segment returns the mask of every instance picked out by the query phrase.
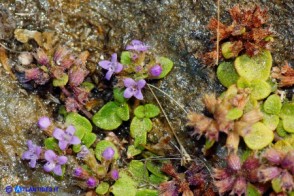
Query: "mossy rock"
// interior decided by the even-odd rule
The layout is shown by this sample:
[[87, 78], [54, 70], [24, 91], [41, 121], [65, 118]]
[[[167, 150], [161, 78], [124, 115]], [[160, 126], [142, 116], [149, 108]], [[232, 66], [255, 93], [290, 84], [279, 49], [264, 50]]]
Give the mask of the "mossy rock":
[[273, 131], [261, 122], [257, 122], [252, 126], [251, 130], [248, 134], [244, 136], [244, 140], [247, 146], [248, 147], [253, 150], [258, 150], [262, 149], [267, 146], [273, 141], [274, 137]]
[[217, 77], [222, 85], [223, 85], [228, 88], [231, 85], [236, 83], [239, 77], [238, 73], [237, 73], [233, 63], [231, 62], [223, 62], [218, 66], [217, 71]]
[[250, 81], [256, 79], [262, 80], [266, 80], [269, 78], [272, 65], [272, 58], [271, 53], [267, 50], [265, 50], [265, 51], [258, 55], [251, 57], [245, 54], [236, 58], [234, 64], [238, 74], [242, 77]]

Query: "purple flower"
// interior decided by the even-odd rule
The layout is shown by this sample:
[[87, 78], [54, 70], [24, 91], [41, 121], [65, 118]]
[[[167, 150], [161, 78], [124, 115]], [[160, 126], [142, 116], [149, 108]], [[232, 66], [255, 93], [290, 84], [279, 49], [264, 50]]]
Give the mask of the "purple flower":
[[116, 169], [112, 170], [110, 173], [111, 177], [113, 180], [117, 180], [119, 177], [119, 171]]
[[111, 160], [113, 157], [115, 153], [114, 149], [111, 147], [106, 148], [103, 152], [102, 155], [105, 160]]
[[61, 150], [65, 150], [68, 146], [68, 145], [73, 144], [80, 144], [81, 142], [81, 140], [76, 136], [74, 136], [75, 130], [74, 126], [70, 125], [66, 130], [67, 131], [60, 130], [62, 129], [57, 128], [54, 130], [53, 135], [55, 138], [59, 140], [59, 146]]
[[149, 46], [142, 42], [138, 40], [132, 40], [130, 45], [127, 45], [126, 50], [134, 50], [140, 52], [146, 51], [148, 50], [150, 46]]
[[160, 76], [160, 75], [162, 72], [162, 67], [159, 65], [154, 65], [150, 70], [151, 77], [152, 76], [156, 77]]
[[117, 55], [118, 54], [114, 53], [112, 55], [111, 61], [105, 60], [101, 61], [98, 63], [100, 67], [101, 66], [104, 70], [105, 69], [109, 71], [107, 72], [105, 77], [107, 80], [111, 80], [110, 79], [113, 74], [114, 73], [118, 73], [122, 71], [123, 67], [123, 65], [118, 62], [117, 59]]
[[53, 171], [56, 175], [61, 176], [62, 174], [62, 170], [61, 165], [64, 165], [67, 161], [68, 160], [66, 156], [58, 156], [51, 150], [47, 150], [44, 155], [47, 162], [44, 166], [44, 170], [47, 172], [49, 172]]
[[38, 126], [43, 130], [46, 130], [51, 124], [51, 122], [49, 118], [45, 116], [43, 117], [41, 117], [38, 122]]
[[83, 172], [83, 169], [81, 167], [77, 167], [78, 168], [75, 168], [73, 173], [74, 175], [74, 176], [78, 177], [82, 177], [81, 176]]
[[77, 158], [80, 159], [84, 159], [89, 153], [89, 149], [84, 145], [81, 146], [81, 151], [77, 154]]
[[42, 151], [40, 146], [38, 146], [35, 144], [33, 144], [31, 140], [29, 140], [27, 141], [28, 151], [25, 151], [22, 156], [22, 159], [29, 160], [30, 160], [30, 163], [29, 164], [31, 168], [35, 168], [36, 164], [36, 162], [39, 158], [41, 151]]
[[125, 80], [124, 78], [124, 83], [125, 87], [127, 87], [124, 92], [124, 96], [125, 98], [129, 98], [133, 96], [140, 100], [143, 100], [143, 96], [141, 90], [145, 85], [146, 83], [147, 82], [143, 79], [142, 79], [136, 82], [132, 79], [130, 78], [126, 78]]
[[88, 182], [86, 182], [88, 187], [90, 188], [94, 188], [96, 186], [97, 182], [97, 180], [95, 178], [91, 177], [86, 181]]

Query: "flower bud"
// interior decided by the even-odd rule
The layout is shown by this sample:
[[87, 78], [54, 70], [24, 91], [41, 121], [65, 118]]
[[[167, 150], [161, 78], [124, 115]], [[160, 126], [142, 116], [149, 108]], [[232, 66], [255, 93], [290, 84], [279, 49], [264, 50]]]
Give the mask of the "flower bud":
[[95, 188], [97, 184], [97, 180], [95, 178], [91, 177], [87, 179], [89, 180], [86, 181], [86, 183], [89, 189], [90, 188]]
[[286, 171], [287, 172], [283, 172], [281, 176], [281, 186], [283, 190], [285, 190], [289, 191], [293, 190], [294, 186], [293, 177], [290, 173]]
[[43, 117], [41, 117], [38, 122], [38, 126], [43, 130], [46, 130], [51, 124], [51, 122], [49, 118], [45, 116]]
[[89, 176], [88, 172], [81, 167], [78, 167], [74, 169], [73, 174], [74, 176], [78, 178], [85, 179], [89, 178]]
[[150, 72], [151, 76], [156, 77], [160, 76], [160, 75], [162, 72], [162, 67], [159, 65], [154, 65], [150, 70]]
[[116, 169], [112, 170], [110, 173], [111, 177], [113, 180], [117, 180], [119, 177], [119, 171]]
[[242, 195], [246, 192], [246, 188], [247, 184], [245, 178], [243, 177], [239, 177], [236, 181], [235, 183], [232, 191], [233, 195]]
[[115, 153], [115, 152], [112, 147], [110, 147], [106, 148], [103, 152], [102, 155], [105, 161], [106, 160], [111, 160], [113, 157]]
[[293, 175], [294, 173], [294, 151], [292, 151], [288, 152], [288, 153], [283, 160], [281, 164], [282, 167], [289, 170]]
[[227, 161], [228, 167], [236, 171], [241, 169], [241, 161], [238, 155], [234, 154], [230, 154], [227, 159]]
[[278, 164], [280, 163], [282, 158], [282, 154], [277, 151], [278, 150], [272, 149], [268, 149], [264, 155], [265, 158], [269, 161], [274, 164]]

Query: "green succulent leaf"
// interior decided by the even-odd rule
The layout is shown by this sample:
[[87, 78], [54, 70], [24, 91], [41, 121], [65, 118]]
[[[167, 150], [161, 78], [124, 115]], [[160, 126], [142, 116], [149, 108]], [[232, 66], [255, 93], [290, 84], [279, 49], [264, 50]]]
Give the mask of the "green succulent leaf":
[[80, 152], [81, 150], [81, 144], [76, 144], [78, 145], [73, 145], [72, 150], [76, 153]]
[[283, 120], [280, 120], [276, 129], [277, 134], [281, 137], [286, 137], [288, 134], [288, 132], [284, 129], [283, 124]]
[[118, 88], [114, 88], [113, 92], [114, 100], [119, 103], [123, 103], [127, 101], [126, 97], [125, 99], [124, 96], [124, 89]]
[[282, 118], [289, 116], [292, 116], [293, 118], [294, 114], [294, 102], [287, 102], [289, 103], [284, 103], [281, 110], [280, 115], [281, 119]]
[[221, 47], [222, 55], [225, 56], [223, 57], [227, 59], [235, 57], [235, 55], [232, 51], [232, 47], [234, 46], [234, 43], [230, 42], [226, 42], [222, 44]]
[[275, 130], [276, 129], [278, 125], [280, 120], [279, 121], [279, 116], [275, 115], [267, 114], [268, 113], [263, 113], [263, 119], [262, 121], [266, 126], [272, 130]]
[[149, 182], [153, 184], [159, 184], [163, 182], [168, 181], [164, 178], [161, 178], [153, 174], [152, 173], [149, 177]]
[[137, 107], [136, 108], [134, 111], [135, 116], [139, 118], [144, 118], [145, 116], [145, 107], [142, 105], [141, 105]]
[[272, 57], [269, 51], [266, 50], [260, 54], [253, 57], [249, 57], [249, 56], [245, 54], [236, 58], [234, 64], [237, 71], [240, 76], [250, 81], [255, 79], [264, 80], [264, 81], [268, 79], [269, 78], [272, 65]]
[[146, 164], [147, 169], [153, 174], [159, 177], [164, 179], [168, 179], [168, 177], [161, 172], [162, 164], [155, 164], [151, 161], [147, 161]]
[[53, 86], [57, 87], [64, 86], [67, 84], [69, 78], [67, 74], [63, 74], [61, 78], [57, 79], [53, 79]]
[[131, 146], [128, 146], [127, 156], [128, 158], [132, 158], [137, 155], [141, 154], [142, 150], [141, 148], [137, 148], [133, 145], [129, 145]]
[[111, 101], [106, 104], [93, 116], [92, 120], [95, 125], [100, 128], [106, 130], [113, 130], [119, 127], [122, 123], [122, 119], [117, 115], [117, 111], [119, 107], [116, 103]]
[[160, 57], [159, 60], [159, 62], [162, 68], [162, 73], [157, 77], [156, 78], [156, 79], [160, 79], [164, 77], [170, 72], [173, 67], [173, 62], [169, 59], [165, 57]]
[[283, 121], [283, 126], [286, 132], [287, 131], [289, 133], [294, 133], [294, 116], [286, 116], [284, 117], [282, 123]]
[[218, 66], [217, 71], [217, 77], [222, 85], [228, 88], [230, 86], [233, 84], [236, 84], [239, 77], [238, 73], [237, 73], [233, 63], [231, 62], [223, 62]]
[[264, 98], [268, 97], [271, 92], [271, 87], [267, 82], [262, 80], [256, 79], [251, 82], [251, 89], [252, 87], [251, 96], [252, 98], [258, 100], [264, 99]]
[[146, 104], [145, 106], [144, 104], [145, 112], [145, 117], [148, 118], [152, 118], [157, 116], [158, 114], [159, 116], [160, 110], [156, 105], [152, 104]]
[[87, 92], [89, 92], [96, 87], [95, 86], [93, 83], [89, 82], [84, 82], [80, 85], [85, 89], [86, 89]]
[[244, 140], [247, 146], [248, 147], [253, 150], [258, 150], [262, 149], [267, 146], [273, 141], [274, 137], [273, 131], [271, 130], [261, 122], [257, 122], [252, 126], [251, 130], [248, 134], [244, 136]]
[[137, 191], [137, 186], [138, 186], [137, 182], [132, 179], [125, 170], [120, 172], [120, 177], [114, 184], [111, 188], [111, 192], [116, 196], [135, 196]]
[[143, 162], [136, 160], [132, 160], [130, 163], [128, 168], [130, 173], [131, 173], [134, 179], [140, 183], [142, 183], [146, 181], [147, 179], [148, 181], [149, 176], [148, 171], [145, 164]]
[[66, 126], [73, 125], [75, 127], [76, 131], [75, 130], [75, 135], [81, 139], [83, 138], [86, 133], [88, 133], [92, 132], [92, 125], [88, 119], [84, 117], [77, 113], [72, 113], [74, 112], [70, 113], [66, 116], [65, 124], [68, 125]]
[[147, 132], [149, 132], [152, 128], [152, 122], [149, 118], [145, 118], [141, 119], [136, 117], [134, 117], [131, 123], [130, 128], [130, 132], [131, 136], [135, 139], [135, 147], [139, 146], [140, 145], [144, 145], [146, 144], [147, 136]]
[[55, 150], [59, 149], [58, 142], [55, 138], [51, 137], [47, 138], [44, 140], [44, 142], [45, 148], [49, 150]]
[[278, 115], [279, 114], [282, 107], [282, 105], [280, 97], [278, 95], [274, 94], [274, 95], [269, 96], [264, 103], [264, 106], [263, 107], [265, 112], [267, 112], [269, 114], [274, 114]]
[[159, 194], [157, 190], [145, 189], [140, 189], [142, 190], [138, 190], [136, 194], [136, 196], [158, 196]]
[[121, 64], [126, 65], [130, 65], [132, 62], [131, 56], [131, 52], [125, 51], [124, 50], [121, 54], [121, 59], [120, 57], [121, 61], [120, 60]]
[[249, 196], [261, 196], [261, 195], [256, 187], [249, 183], [247, 185], [246, 195]]
[[249, 81], [246, 79], [242, 77], [240, 77], [237, 81], [237, 87], [240, 88], [244, 88], [242, 89], [246, 88], [250, 88], [251, 84], [250, 81]]
[[111, 142], [107, 140], [101, 140], [101, 141], [97, 143], [95, 150], [95, 154], [96, 158], [100, 161], [102, 160], [102, 154], [106, 148], [110, 147], [114, 149], [115, 153], [114, 154], [114, 159], [118, 159], [119, 157], [118, 151], [115, 145]]
[[229, 110], [226, 116], [226, 119], [231, 120], [235, 120], [239, 118], [243, 115], [243, 111], [242, 110], [237, 108], [232, 108], [234, 109]]
[[119, 107], [117, 109], [116, 113], [119, 118], [124, 121], [130, 120], [128, 119], [130, 118], [129, 111], [129, 107], [127, 103], [121, 103]]
[[281, 182], [279, 178], [274, 178], [271, 182], [273, 190], [277, 193], [281, 192], [282, 191]]
[[97, 137], [96, 134], [92, 133], [86, 133], [82, 139], [82, 141], [85, 145], [85, 146], [89, 148], [95, 141]]
[[292, 134], [293, 135], [283, 138], [283, 140], [280, 140], [275, 143], [274, 146], [275, 149], [278, 150], [283, 151], [281, 152], [288, 153], [290, 151], [294, 150], [294, 135]]
[[95, 191], [96, 191], [96, 193], [100, 195], [104, 195], [108, 192], [109, 188], [109, 184], [106, 182], [101, 182], [97, 187]]

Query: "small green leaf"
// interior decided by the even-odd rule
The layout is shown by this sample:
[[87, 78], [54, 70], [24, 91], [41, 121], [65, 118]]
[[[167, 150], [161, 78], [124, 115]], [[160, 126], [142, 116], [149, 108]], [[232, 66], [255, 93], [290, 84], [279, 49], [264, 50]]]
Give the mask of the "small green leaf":
[[148, 118], [152, 118], [157, 116], [158, 114], [159, 116], [160, 110], [156, 105], [152, 104], [146, 104], [145, 106], [144, 104], [145, 112], [145, 117]]
[[102, 154], [106, 148], [111, 147], [115, 151], [114, 158], [114, 159], [118, 159], [119, 157], [118, 151], [115, 145], [111, 142], [107, 140], [103, 140], [99, 142], [98, 143], [96, 146], [95, 150], [95, 154], [96, 158], [100, 161], [102, 160]]
[[271, 182], [273, 190], [277, 193], [281, 192], [282, 191], [281, 182], [279, 178], [274, 178]]
[[279, 150], [285, 153], [289, 153], [287, 152], [294, 150], [294, 136], [292, 133], [291, 136], [289, 136], [282, 139], [284, 140], [280, 140], [278, 141], [274, 144], [274, 148], [277, 150]]
[[64, 116], [65, 119], [68, 114], [68, 111], [67, 113], [65, 106], [63, 105], [59, 107], [58, 112], [59, 114]]
[[77, 153], [81, 151], [81, 144], [76, 144], [78, 145], [73, 145], [72, 149], [73, 149], [74, 152]]
[[284, 117], [282, 123], [283, 121], [283, 126], [286, 132], [287, 131], [289, 133], [294, 133], [294, 116], [286, 116]]
[[100, 128], [106, 130], [113, 130], [117, 128], [122, 124], [122, 120], [117, 114], [117, 110], [119, 107], [116, 103], [111, 101], [106, 104], [93, 116], [92, 120], [95, 125]]
[[277, 127], [278, 126], [279, 122], [280, 121], [278, 116], [277, 115], [273, 115], [265, 113], [263, 113], [263, 118], [262, 122], [268, 127], [272, 130], [275, 130]]
[[53, 79], [53, 86], [57, 87], [64, 86], [67, 84], [69, 78], [67, 74], [63, 74], [61, 78], [57, 79]]
[[249, 88], [251, 85], [250, 81], [249, 81], [246, 79], [242, 77], [240, 77], [237, 81], [237, 87], [240, 88], [244, 88], [242, 89], [246, 88]]
[[137, 155], [141, 154], [142, 150], [139, 148], [137, 148], [133, 145], [129, 145], [131, 146], [128, 146], [127, 156], [128, 158], [132, 158]]
[[120, 60], [121, 64], [126, 65], [130, 65], [132, 61], [131, 56], [131, 52], [125, 51], [124, 50], [121, 54], [121, 56]]
[[269, 96], [264, 103], [264, 106], [263, 107], [265, 111], [266, 112], [270, 114], [277, 114], [275, 115], [279, 114], [282, 107], [282, 105], [280, 97], [278, 95], [274, 94], [274, 95]]
[[157, 190], [145, 189], [140, 189], [142, 190], [138, 190], [136, 194], [136, 196], [158, 196], [159, 194]]
[[159, 177], [164, 179], [168, 179], [168, 177], [161, 172], [162, 164], [155, 164], [152, 162], [151, 161], [147, 161], [146, 164], [148, 170], [153, 174]]
[[127, 103], [121, 103], [119, 107], [119, 109], [118, 107], [116, 113], [119, 118], [121, 118], [121, 120], [125, 121], [129, 120], [130, 117], [129, 112], [129, 107]]
[[86, 89], [87, 92], [89, 92], [96, 87], [95, 86], [93, 83], [89, 82], [84, 82], [80, 85], [85, 89]]
[[173, 62], [169, 59], [165, 57], [160, 57], [159, 60], [159, 62], [162, 68], [162, 73], [157, 77], [156, 78], [156, 79], [160, 79], [164, 77], [170, 72], [173, 67]]
[[124, 89], [120, 88], [114, 88], [113, 91], [114, 100], [119, 103], [123, 103], [127, 101], [126, 100], [128, 99], [124, 98]]
[[72, 125], [75, 127], [76, 131], [75, 130], [75, 135], [81, 139], [84, 137], [85, 133], [89, 133], [92, 132], [92, 125], [88, 119], [82, 116], [77, 113], [73, 113], [73, 112], [67, 115], [65, 123], [67, 126]]
[[161, 178], [153, 174], [151, 174], [149, 178], [149, 182], [151, 182], [153, 184], [159, 184], [163, 182], [168, 181], [164, 178]]
[[108, 192], [109, 188], [109, 184], [105, 182], [101, 182], [97, 187], [95, 191], [96, 191], [96, 193], [100, 195], [104, 195]]
[[253, 57], [249, 57], [249, 56], [245, 54], [241, 56], [237, 57], [234, 63], [236, 69], [239, 75], [249, 81], [256, 79], [263, 80], [265, 81], [269, 78], [272, 65], [272, 57], [269, 51], [266, 50], [260, 54]]
[[231, 120], [235, 120], [239, 118], [243, 115], [243, 111], [242, 110], [237, 108], [232, 108], [234, 109], [229, 110], [226, 116], [226, 119]]
[[274, 137], [273, 131], [271, 130], [261, 122], [256, 122], [252, 127], [250, 132], [244, 136], [244, 140], [246, 144], [250, 149], [255, 150], [259, 150], [267, 146], [273, 141]]
[[217, 77], [222, 85], [228, 88], [230, 86], [233, 84], [236, 84], [239, 77], [238, 73], [237, 73], [233, 63], [231, 62], [223, 62], [218, 66], [217, 71]]
[[226, 42], [222, 44], [221, 47], [222, 55], [225, 56], [223, 57], [227, 59], [235, 57], [235, 55], [232, 51], [232, 46], [233, 48], [234, 44], [233, 42]]
[[252, 184], [248, 183], [247, 186], [247, 190], [246, 195], [249, 196], [261, 196], [261, 195], [256, 187], [255, 188]]
[[253, 99], [260, 100], [266, 98], [271, 92], [271, 87], [267, 82], [262, 80], [256, 79], [251, 82], [251, 86], [252, 90], [251, 92], [251, 96]]
[[293, 118], [294, 114], [294, 102], [290, 102], [288, 103], [284, 103], [281, 110], [280, 115], [281, 118], [283, 118], [287, 116], [292, 116]]
[[85, 145], [85, 146], [89, 148], [95, 141], [97, 136], [93, 133], [86, 133], [82, 139], [82, 141]]
[[204, 151], [208, 150], [214, 145], [215, 141], [213, 140], [206, 139], [205, 146], [204, 147]]
[[120, 177], [114, 184], [111, 188], [111, 192], [116, 196], [135, 196], [137, 191], [137, 182], [132, 179], [125, 171], [121, 171], [120, 173]]
[[135, 116], [139, 118], [144, 118], [145, 116], [145, 107], [142, 105], [141, 105], [137, 107], [136, 108], [134, 111]]
[[146, 167], [143, 162], [136, 160], [132, 160], [129, 165], [129, 167], [128, 167], [130, 172], [135, 180], [136, 180], [140, 183], [142, 183], [147, 180], [148, 180], [149, 176], [148, 171]]
[[288, 134], [286, 130], [284, 129], [283, 124], [283, 120], [280, 120], [276, 129], [276, 131], [280, 137], [286, 137]]
[[130, 128], [130, 132], [131, 136], [135, 139], [135, 147], [139, 146], [140, 145], [144, 145], [146, 144], [147, 136], [147, 132], [151, 130], [152, 128], [152, 121], [148, 118], [138, 119], [140, 118], [134, 117], [131, 123]]
[[245, 162], [243, 161], [247, 160], [248, 157], [252, 154], [252, 150], [251, 150], [247, 148], [246, 150], [242, 152], [241, 157], [240, 157], [242, 162]]
[[51, 137], [47, 138], [44, 140], [44, 142], [45, 148], [49, 150], [55, 150], [59, 149], [58, 142], [55, 138]]

